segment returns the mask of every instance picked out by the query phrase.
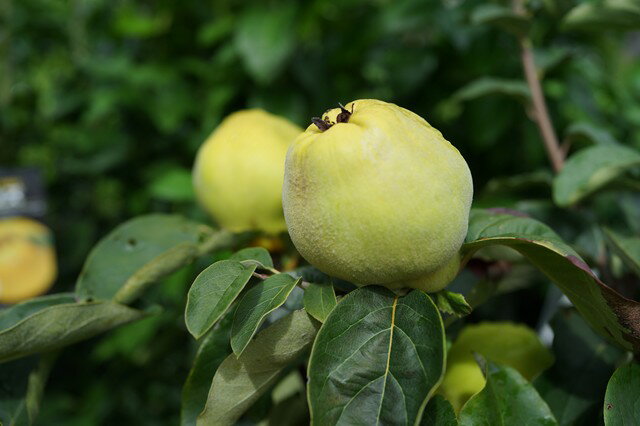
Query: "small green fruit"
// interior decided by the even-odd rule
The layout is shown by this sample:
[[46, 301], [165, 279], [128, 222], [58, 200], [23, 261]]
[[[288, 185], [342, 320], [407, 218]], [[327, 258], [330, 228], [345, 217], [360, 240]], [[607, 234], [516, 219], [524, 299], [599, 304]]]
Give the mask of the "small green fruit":
[[303, 130], [297, 126], [284, 119], [261, 110], [256, 109], [236, 112], [226, 118], [199, 149], [193, 172], [193, 180], [196, 194], [200, 203], [221, 227], [236, 232], [255, 230], [273, 234], [286, 230], [282, 209], [281, 198], [285, 156], [289, 145]]
[[323, 272], [361, 285], [380, 284], [391, 288], [412, 287], [430, 291], [438, 291], [455, 277], [459, 264], [458, 251], [466, 235], [473, 190], [471, 174], [463, 157], [440, 133], [419, 116], [396, 105], [376, 100], [358, 100], [339, 108], [328, 111], [322, 119], [317, 119], [292, 143], [287, 155], [283, 193], [284, 212], [291, 238], [304, 258]]
[[482, 324], [466, 326], [460, 333], [448, 352], [447, 361], [447, 367], [443, 381], [438, 391], [450, 401], [457, 413], [469, 398], [483, 389], [486, 381], [483, 374], [474, 357], [475, 352], [493, 362], [512, 367], [519, 371], [527, 380], [531, 380], [547, 368], [553, 363], [554, 358], [550, 351], [542, 345], [534, 331], [525, 326], [506, 322], [502, 323], [498, 322], [494, 323], [486, 322]]

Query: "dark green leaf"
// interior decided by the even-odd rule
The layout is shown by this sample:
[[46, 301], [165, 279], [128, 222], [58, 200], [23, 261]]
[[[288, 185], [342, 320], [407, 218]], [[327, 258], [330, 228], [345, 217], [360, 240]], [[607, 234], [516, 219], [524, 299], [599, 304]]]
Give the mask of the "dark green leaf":
[[258, 6], [244, 12], [236, 28], [235, 39], [235, 46], [242, 59], [247, 70], [256, 81], [265, 84], [271, 82], [279, 72], [294, 49], [296, 40], [292, 25], [296, 12], [295, 3], [279, 3], [277, 7]]
[[286, 274], [277, 274], [268, 278], [263, 282], [250, 289], [240, 300], [234, 314], [231, 336], [231, 345], [235, 354], [239, 356], [247, 346], [267, 315], [272, 312], [284, 303], [288, 296], [299, 281]]
[[463, 250], [467, 259], [478, 249], [494, 245], [502, 245], [510, 247], [518, 251], [555, 283], [573, 303], [591, 326], [600, 334], [628, 350], [640, 351], [640, 325], [635, 319], [640, 311], [640, 303], [625, 298], [599, 280], [583, 260], [547, 226], [531, 218], [506, 214], [500, 211], [479, 210], [475, 209], [471, 212], [469, 229]]
[[603, 128], [597, 127], [589, 123], [583, 122], [571, 124], [565, 131], [565, 139], [571, 141], [579, 141], [584, 140], [591, 144], [618, 145], [618, 141], [606, 130]]
[[238, 357], [234, 354], [230, 354], [219, 367], [213, 379], [204, 411], [198, 418], [197, 425], [233, 425], [248, 408], [268, 389], [275, 383], [285, 368], [295, 362], [310, 348], [320, 324], [302, 310], [288, 315], [262, 331], [249, 344], [243, 353]]
[[299, 393], [288, 398], [276, 404], [272, 409], [269, 416], [269, 425], [309, 425], [309, 411], [306, 396], [304, 393]]
[[580, 150], [571, 156], [553, 182], [553, 197], [556, 204], [560, 206], [568, 206], [576, 203], [633, 168], [640, 166], [640, 153], [630, 148], [620, 145], [597, 145]]
[[420, 417], [429, 398], [443, 376], [445, 364], [445, 348], [444, 329], [438, 310], [430, 297], [421, 291], [415, 290], [401, 298], [383, 287], [367, 286], [349, 293], [333, 310], [323, 325], [314, 344], [308, 368], [309, 381], [308, 392], [312, 423], [324, 425], [345, 424], [415, 424]]
[[487, 24], [492, 25], [519, 36], [525, 35], [529, 32], [530, 23], [529, 19], [525, 16], [515, 13], [512, 8], [496, 4], [489, 3], [481, 5], [475, 8], [471, 17], [472, 23], [477, 24]]
[[469, 400], [463, 408], [460, 414], [460, 425], [465, 426], [485, 425], [498, 426], [527, 425], [553, 426], [558, 424], [545, 401], [538, 394], [532, 385], [523, 378], [514, 368], [504, 367], [488, 362], [486, 366], [486, 377], [487, 381], [484, 389]]
[[604, 229], [604, 233], [607, 243], [616, 254], [622, 259], [624, 263], [640, 277], [640, 238], [636, 237], [629, 237], [623, 236], [609, 229]]
[[331, 284], [324, 284], [310, 283], [310, 285], [305, 289], [303, 302], [305, 310], [312, 316], [320, 322], [324, 322], [337, 303], [335, 292]]
[[439, 310], [445, 313], [460, 316], [464, 316], [470, 314], [472, 310], [471, 306], [467, 302], [462, 294], [448, 291], [443, 289], [442, 291], [435, 293], [436, 303]]
[[143, 317], [146, 313], [112, 302], [87, 302], [85, 303], [64, 303], [47, 307], [35, 312], [10, 327], [0, 331], [0, 363], [32, 354], [57, 349], [94, 336], [110, 329]]
[[[211, 229], [203, 225], [189, 221], [182, 217], [173, 215], [152, 214], [135, 218], [119, 226], [96, 245], [89, 254], [76, 285], [76, 291], [79, 297], [86, 299], [113, 300], [123, 303], [128, 303], [135, 299], [145, 287], [190, 262], [200, 254], [200, 245], [206, 239], [210, 239], [213, 234]], [[223, 232], [219, 235], [221, 244], [229, 243], [230, 235]]]
[[608, 384], [605, 397], [604, 408], [604, 418], [606, 426], [614, 426], [637, 425], [640, 421], [640, 365], [633, 363], [628, 365], [618, 368], [612, 376]]
[[197, 339], [204, 335], [224, 314], [249, 281], [256, 267], [255, 265], [246, 266], [235, 260], [222, 260], [211, 265], [196, 277], [188, 293], [185, 314], [185, 321], [188, 331]]
[[553, 350], [556, 359], [554, 364], [534, 381], [534, 385], [551, 409], [560, 425], [566, 426], [595, 423], [594, 419], [602, 417], [602, 404], [606, 384], [614, 370], [616, 364], [625, 353], [607, 342], [595, 333], [574, 309], [561, 310], [552, 320], [551, 325], [554, 333]]
[[239, 261], [246, 265], [255, 264], [257, 268], [261, 269], [272, 270], [274, 267], [273, 261], [269, 252], [265, 248], [259, 247], [249, 247], [241, 250], [233, 254], [230, 259], [233, 260]]
[[530, 98], [530, 92], [528, 87], [524, 81], [520, 80], [513, 80], [501, 79], [490, 77], [482, 77], [466, 85], [460, 89], [453, 95], [453, 99], [459, 101], [467, 101], [490, 95], [500, 94], [513, 97], [523, 102], [528, 102]]
[[214, 375], [220, 365], [224, 360], [232, 351], [229, 343], [232, 320], [232, 315], [227, 315], [211, 332], [206, 335], [197, 351], [194, 361], [182, 391], [181, 422], [181, 426], [195, 426], [198, 415], [203, 411], [211, 384]]
[[428, 403], [423, 414], [422, 419], [420, 424], [423, 426], [457, 426], [458, 422], [453, 408], [449, 402], [440, 395], [435, 395]]
[[631, 30], [640, 28], [640, 4], [634, 0], [606, 0], [598, 2], [585, 2], [579, 4], [569, 11], [563, 21], [563, 25], [569, 29], [578, 29], [592, 31], [600, 31], [604, 29], [613, 30]]

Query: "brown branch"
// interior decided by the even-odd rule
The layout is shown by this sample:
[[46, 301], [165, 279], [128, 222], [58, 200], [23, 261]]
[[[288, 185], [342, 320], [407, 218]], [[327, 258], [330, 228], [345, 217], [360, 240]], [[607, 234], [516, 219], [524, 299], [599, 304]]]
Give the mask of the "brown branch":
[[[561, 148], [550, 118], [545, 99], [536, 68], [530, 39], [526, 36], [519, 36], [521, 51], [521, 60], [526, 80], [530, 90], [534, 112], [534, 118], [539, 130], [545, 146], [546, 151], [553, 168], [556, 173], [560, 171], [564, 164], [565, 155]], [[515, 0], [513, 3], [513, 9], [515, 13], [522, 15], [526, 13], [522, 0]]]

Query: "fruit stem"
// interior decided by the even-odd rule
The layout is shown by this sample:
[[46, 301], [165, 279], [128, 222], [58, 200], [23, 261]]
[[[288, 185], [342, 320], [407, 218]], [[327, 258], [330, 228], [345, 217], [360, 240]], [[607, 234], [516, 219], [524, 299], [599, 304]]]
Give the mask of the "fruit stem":
[[[563, 168], [565, 157], [565, 153], [561, 148], [550, 118], [540, 81], [536, 68], [532, 48], [532, 43], [530, 39], [527, 35], [520, 35], [519, 40], [521, 51], [521, 60], [525, 76], [531, 93], [533, 110], [535, 121], [539, 129], [548, 157], [555, 172], [557, 173]], [[523, 4], [523, 0], [514, 0], [513, 5], [513, 9], [516, 14], [525, 15], [526, 12]]]

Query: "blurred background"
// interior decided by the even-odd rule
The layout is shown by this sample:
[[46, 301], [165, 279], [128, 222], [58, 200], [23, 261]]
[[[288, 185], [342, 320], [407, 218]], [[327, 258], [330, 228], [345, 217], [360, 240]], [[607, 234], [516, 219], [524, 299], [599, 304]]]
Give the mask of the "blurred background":
[[[528, 90], [523, 78], [517, 38], [502, 29], [483, 24], [479, 9], [501, 4], [477, 0], [354, 0], [274, 1], [0, 0], [0, 168], [36, 168], [41, 174], [48, 207], [43, 219], [55, 236], [59, 273], [53, 292], [72, 289], [85, 257], [98, 239], [122, 221], [148, 212], [175, 212], [207, 221], [195, 203], [190, 174], [197, 148], [229, 112], [255, 106], [279, 114], [304, 127], [328, 108], [357, 99], [376, 98], [398, 104], [422, 115], [462, 152], [473, 172], [477, 207], [517, 207], [521, 199], [538, 199], [535, 210], [558, 231], [576, 239], [568, 225], [564, 230], [561, 213], [549, 213], [551, 172], [539, 133], [527, 110]], [[47, 389], [39, 422], [43, 424], [178, 424], [181, 390], [195, 346], [183, 328], [182, 311], [190, 277], [201, 265], [181, 270], [147, 296], [165, 307], [165, 313], [65, 350]], [[554, 124], [565, 149], [574, 150], [592, 138], [615, 140], [640, 149], [640, 34], [627, 29], [640, 28], [637, 20], [599, 21], [597, 16], [567, 19], [579, 2], [567, 0], [532, 0], [528, 2], [535, 57]]]

